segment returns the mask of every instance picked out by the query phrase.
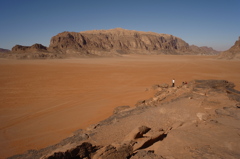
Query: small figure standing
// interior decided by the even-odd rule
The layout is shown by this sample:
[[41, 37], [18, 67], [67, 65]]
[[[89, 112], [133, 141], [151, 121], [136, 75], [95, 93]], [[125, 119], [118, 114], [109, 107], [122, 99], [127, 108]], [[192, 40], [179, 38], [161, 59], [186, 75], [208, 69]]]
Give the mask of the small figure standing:
[[172, 87], [176, 86], [175, 85], [175, 79], [173, 77], [172, 82]]

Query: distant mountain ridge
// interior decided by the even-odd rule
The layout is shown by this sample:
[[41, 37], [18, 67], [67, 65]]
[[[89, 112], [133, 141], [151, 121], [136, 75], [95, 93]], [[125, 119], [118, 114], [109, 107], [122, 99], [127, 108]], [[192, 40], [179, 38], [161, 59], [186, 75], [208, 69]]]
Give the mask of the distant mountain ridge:
[[10, 52], [10, 50], [6, 49], [0, 48], [0, 52], [4, 53], [5, 52]]
[[51, 38], [49, 47], [46, 47], [40, 44], [35, 44], [31, 46], [25, 46], [17, 45], [12, 48], [12, 53], [16, 53], [18, 57], [24, 56], [21, 54], [25, 54], [24, 57], [35, 58], [39, 57], [42, 58], [55, 58], [73, 56], [77, 57], [102, 56], [120, 56], [124, 54], [144, 54], [148, 55], [153, 54], [187, 55], [214, 55], [218, 54], [218, 52], [208, 47], [199, 47], [194, 45], [188, 46], [190, 45], [180, 38], [172, 35], [166, 34], [162, 34], [151, 32], [146, 32], [140, 31], [130, 30], [119, 28], [104, 30], [95, 30], [79, 32], [69, 32], [65, 31], [56, 35]]
[[219, 51], [214, 50], [212, 47], [210, 47], [205, 46], [199, 47], [195, 45], [191, 45], [190, 48], [194, 53], [202, 55], [217, 55], [221, 52]]
[[46, 51], [47, 51], [47, 47], [44, 46], [40, 44], [35, 44], [31, 46], [26, 46], [16, 45], [12, 48], [12, 52], [24, 53], [25, 52], [34, 52], [41, 51], [39, 52]]

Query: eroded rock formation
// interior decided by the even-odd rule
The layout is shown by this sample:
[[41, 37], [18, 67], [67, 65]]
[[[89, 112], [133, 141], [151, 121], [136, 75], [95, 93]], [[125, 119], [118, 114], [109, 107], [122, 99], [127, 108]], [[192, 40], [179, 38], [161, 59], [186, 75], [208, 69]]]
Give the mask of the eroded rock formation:
[[65, 55], [64, 55], [57, 53], [53, 53], [49, 52], [47, 47], [40, 44], [35, 44], [31, 46], [29, 46], [15, 45], [12, 49], [12, 51], [7, 54], [0, 54], [0, 57], [15, 59], [44, 59], [49, 58], [53, 59], [58, 58], [65, 58]]
[[40, 44], [33, 44], [35, 45], [29, 46], [16, 45], [12, 48], [12, 52], [17, 53], [23, 53], [27, 52], [32, 53], [41, 52], [45, 52], [47, 51], [47, 47], [44, 46]]
[[57, 35], [52, 38], [50, 42], [49, 50], [53, 52], [72, 53], [77, 53], [77, 52], [93, 54], [102, 55], [134, 53], [139, 54], [152, 54], [150, 53], [159, 54], [163, 53], [170, 54], [181, 54], [189, 52], [189, 46], [186, 42], [179, 38], [171, 35], [165, 34], [159, 34], [151, 32], [145, 32], [115, 28], [117, 29], [86, 31], [77, 33], [75, 32], [64, 32]]
[[53, 58], [76, 57], [85, 57], [108, 56], [120, 56], [124, 54], [167, 54], [180, 55], [184, 54], [197, 55], [214, 55], [219, 53], [211, 48], [205, 47], [199, 47], [194, 45], [188, 46], [190, 45], [180, 38], [167, 34], [160, 34], [152, 32], [147, 32], [131, 30], [128, 30], [120, 28], [105, 30], [97, 30], [78, 32], [63, 32], [56, 35], [51, 38], [49, 47], [46, 47], [40, 44], [35, 44], [31, 46], [25, 46], [17, 45], [12, 48], [11, 57], [22, 58]]

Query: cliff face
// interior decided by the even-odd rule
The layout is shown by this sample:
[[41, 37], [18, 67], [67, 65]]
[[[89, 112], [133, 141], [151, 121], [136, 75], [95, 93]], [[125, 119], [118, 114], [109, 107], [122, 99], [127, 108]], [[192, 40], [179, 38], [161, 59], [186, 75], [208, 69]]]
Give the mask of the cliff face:
[[[60, 56], [68, 57], [69, 56], [83, 57], [90, 56], [118, 56], [124, 54], [172, 54], [179, 55], [183, 54], [198, 55], [214, 55], [218, 53], [211, 48], [205, 47], [198, 47], [193, 45], [191, 46], [183, 40], [179, 38], [172, 35], [138, 31], [115, 28], [117, 29], [103, 30], [98, 30], [79, 32], [63, 32], [56, 35], [51, 38], [49, 47], [48, 48], [40, 44], [35, 44], [31, 46], [25, 46], [17, 45], [12, 48], [12, 53], [27, 53], [30, 58], [34, 55], [30, 54], [34, 52], [37, 57], [36, 53], [38, 53], [40, 57], [44, 56], [45, 58], [49, 56], [53, 58]], [[21, 57], [21, 54], [17, 55]]]
[[76, 53], [80, 52], [84, 53], [101, 55], [102, 54], [123, 54], [127, 53], [148, 54], [152, 53], [155, 54], [167, 53], [168, 54], [183, 54], [189, 51], [189, 46], [186, 42], [181, 39], [171, 35], [148, 32], [133, 31], [117, 28], [118, 29], [86, 31], [78, 33], [74, 32], [66, 32], [60, 33], [52, 38], [50, 42], [49, 51], [53, 52], [70, 53]]
[[228, 50], [223, 52], [219, 55], [219, 58], [224, 59], [240, 59], [240, 38], [239, 36], [239, 40], [237, 40], [233, 46]]

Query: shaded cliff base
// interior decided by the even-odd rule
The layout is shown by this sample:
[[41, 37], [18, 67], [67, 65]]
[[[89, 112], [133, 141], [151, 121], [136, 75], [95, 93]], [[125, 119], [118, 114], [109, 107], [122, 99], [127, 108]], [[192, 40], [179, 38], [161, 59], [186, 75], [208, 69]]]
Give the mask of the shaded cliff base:
[[120, 106], [115, 109], [112, 116], [107, 119], [89, 127], [84, 130], [78, 130], [69, 137], [63, 140], [59, 143], [40, 150], [30, 150], [24, 154], [11, 157], [11, 159], [32, 158], [30, 159], [38, 158], [47, 159], [87, 158], [118, 159], [127, 158], [131, 159], [146, 158], [204, 158], [239, 158], [240, 154], [240, 92], [234, 89], [234, 84], [224, 80], [195, 80], [178, 87], [170, 87], [166, 84], [158, 84], [146, 89], [146, 91], [156, 91], [155, 96], [149, 99], [138, 101], [136, 107], [132, 108], [128, 106]]
[[[13, 59], [46, 59], [60, 59], [73, 58], [77, 58], [94, 57], [101, 57], [96, 55], [88, 53], [74, 53], [68, 54], [58, 53], [45, 51], [34, 51], [30, 53], [28, 52], [17, 53], [13, 52], [3, 52], [5, 53], [0, 52], [0, 58]], [[103, 57], [109, 57], [107, 55]]]
[[[96, 54], [87, 52], [81, 53], [71, 53], [67, 54], [63, 53], [45, 52], [27, 53], [11, 53], [13, 52], [5, 53], [1, 53], [0, 51], [0, 58], [11, 59], [25, 60], [27, 59], [31, 60], [32, 59], [60, 59], [79, 58], [92, 58], [111, 57], [122, 57], [128, 55], [192, 55], [190, 54], [178, 54], [173, 52], [165, 51], [160, 52], [156, 53], [149, 53], [135, 54], [133, 53], [129, 54], [121, 50], [117, 50], [119, 51], [113, 53], [111, 52], [99, 52]], [[206, 56], [210, 56], [217, 57], [216, 55], [200, 54], [198, 55]], [[197, 54], [196, 56], [198, 56]]]
[[35, 51], [37, 50], [30, 52], [23, 52], [19, 53], [13, 52], [0, 52], [0, 58], [11, 59], [57, 59], [79, 58], [89, 58], [108, 57], [121, 57], [127, 55], [193, 55], [212, 56], [216, 56], [217, 54], [200, 53], [198, 54], [191, 53], [185, 54], [180, 54], [177, 52], [166, 50], [162, 50], [158, 52], [144, 52], [144, 51], [141, 53], [134, 53], [134, 51], [130, 53], [126, 51], [122, 50], [117, 50], [112, 52], [106, 51], [101, 51], [87, 52], [89, 51], [78, 52], [71, 50], [68, 51], [68, 53], [51, 52], [47, 51]]

